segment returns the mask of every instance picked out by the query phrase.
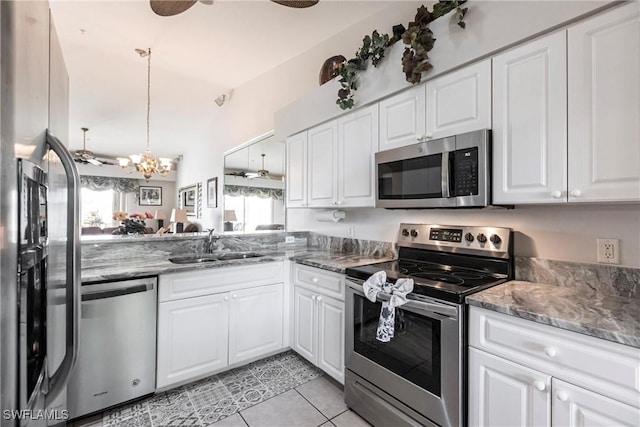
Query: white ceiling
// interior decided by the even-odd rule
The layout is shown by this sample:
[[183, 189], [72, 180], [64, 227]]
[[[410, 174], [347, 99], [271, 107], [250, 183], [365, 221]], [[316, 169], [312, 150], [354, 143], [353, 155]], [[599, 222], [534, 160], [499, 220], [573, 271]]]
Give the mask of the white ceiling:
[[384, 1], [321, 0], [316, 6], [305, 9], [288, 8], [265, 0], [216, 0], [213, 5], [198, 3], [182, 14], [170, 18], [154, 15], [147, 0], [123, 1], [85, 0], [81, 1], [51, 0], [52, 14], [62, 46], [70, 80], [70, 147], [73, 151], [82, 147], [82, 127], [88, 127], [87, 149], [99, 154], [112, 155], [126, 155], [143, 151], [145, 147], [146, 117], [146, 60], [135, 53], [134, 48], [152, 48], [151, 69], [151, 148], [154, 154], [165, 157], [177, 157], [189, 140], [208, 133], [212, 112], [217, 108], [214, 99], [307, 50], [386, 6]]

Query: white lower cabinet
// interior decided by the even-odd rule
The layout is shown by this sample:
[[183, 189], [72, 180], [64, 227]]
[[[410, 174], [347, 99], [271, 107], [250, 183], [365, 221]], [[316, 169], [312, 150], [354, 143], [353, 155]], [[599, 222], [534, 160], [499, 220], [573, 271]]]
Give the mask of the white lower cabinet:
[[[293, 309], [293, 332], [292, 349], [341, 383], [344, 383], [344, 275], [319, 270], [314, 276], [314, 268], [294, 264]], [[336, 297], [336, 293], [343, 297]]]
[[159, 295], [156, 388], [163, 389], [217, 372], [231, 365], [237, 365], [283, 349], [284, 308], [283, 271], [282, 263], [221, 268], [187, 273], [161, 274], [159, 282]]
[[157, 377], [157, 388], [163, 387], [197, 377], [207, 373], [219, 370], [227, 366], [229, 322], [228, 317], [228, 297], [226, 293], [161, 303], [158, 308]]
[[640, 350], [548, 326], [477, 308], [471, 306], [469, 323], [468, 408], [469, 426], [579, 426], [583, 427], [610, 426], [640, 426], [640, 384], [636, 381], [640, 369]]
[[232, 364], [244, 361], [282, 348], [283, 338], [283, 284], [273, 284], [275, 285], [264, 286], [231, 292], [229, 315], [229, 363]]

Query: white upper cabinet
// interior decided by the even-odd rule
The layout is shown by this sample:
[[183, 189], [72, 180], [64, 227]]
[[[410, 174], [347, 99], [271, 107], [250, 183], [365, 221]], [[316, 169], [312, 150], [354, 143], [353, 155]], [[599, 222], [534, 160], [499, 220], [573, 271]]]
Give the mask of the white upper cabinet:
[[493, 57], [493, 202], [497, 204], [524, 203], [566, 203], [567, 136], [566, 31], [561, 31]]
[[417, 143], [425, 137], [426, 130], [425, 101], [425, 85], [419, 85], [383, 100], [379, 104], [380, 128], [379, 151], [383, 151], [394, 148]]
[[352, 112], [338, 120], [338, 177], [337, 181], [338, 195], [335, 205], [343, 207], [354, 207], [375, 206], [375, 196], [374, 179], [375, 175], [374, 155], [378, 146], [378, 104]]
[[320, 207], [331, 206], [335, 204], [337, 192], [335, 176], [337, 176], [337, 121], [333, 120], [325, 124], [310, 129], [307, 134], [308, 154], [308, 207]]
[[630, 4], [581, 22], [569, 28], [568, 34], [569, 152], [569, 201], [576, 202], [611, 201], [640, 201], [640, 9], [637, 2]]
[[287, 138], [286, 143], [286, 201], [287, 207], [304, 207], [307, 203], [307, 132], [303, 132]]
[[486, 60], [426, 82], [426, 139], [434, 139], [464, 133], [476, 130], [491, 128], [491, 60]]

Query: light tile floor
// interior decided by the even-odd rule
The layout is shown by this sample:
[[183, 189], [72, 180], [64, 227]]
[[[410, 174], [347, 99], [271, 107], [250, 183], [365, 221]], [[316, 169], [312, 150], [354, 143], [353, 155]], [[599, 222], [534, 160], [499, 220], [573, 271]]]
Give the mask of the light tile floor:
[[218, 427], [290, 426], [357, 427], [370, 425], [348, 409], [344, 402], [342, 387], [292, 351], [288, 351], [169, 391], [156, 394], [144, 400], [112, 409], [91, 417], [75, 421], [72, 427], [171, 427], [175, 426]]

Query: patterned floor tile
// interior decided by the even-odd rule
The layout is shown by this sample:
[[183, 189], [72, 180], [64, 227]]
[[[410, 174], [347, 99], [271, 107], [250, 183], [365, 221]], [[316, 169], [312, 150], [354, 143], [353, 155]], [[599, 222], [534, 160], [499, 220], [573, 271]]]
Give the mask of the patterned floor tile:
[[217, 388], [207, 388], [188, 391], [189, 397], [197, 412], [202, 408], [213, 406], [216, 402], [233, 397], [230, 391], [221, 383]]
[[299, 384], [303, 384], [314, 379], [324, 375], [324, 372], [312, 366], [307, 366], [292, 372], [292, 376], [298, 380]]
[[231, 396], [211, 403], [211, 405], [198, 408], [198, 415], [204, 426], [207, 426], [236, 413], [240, 410]]
[[287, 391], [300, 385], [300, 380], [296, 378], [288, 372], [284, 372], [279, 376], [275, 378], [268, 380], [262, 380], [263, 384], [265, 384], [273, 394], [274, 396]]
[[249, 373], [243, 376], [236, 376], [234, 380], [229, 382], [225, 384], [226, 387], [232, 395], [238, 394], [243, 392], [257, 387], [263, 384], [253, 374]]
[[274, 395], [268, 387], [262, 384], [245, 390], [241, 392], [234, 395], [233, 397], [236, 405], [242, 410], [246, 409], [252, 406], [270, 398], [274, 396]]
[[218, 375], [214, 375], [184, 386], [184, 390], [190, 393], [194, 392], [197, 393], [211, 389], [215, 389], [223, 385]]
[[146, 402], [138, 402], [136, 403], [115, 408], [104, 413], [102, 419], [102, 423], [103, 427], [110, 427], [118, 425], [123, 425], [122, 423], [128, 420], [140, 418], [144, 418], [145, 413], [148, 419], [148, 408]]
[[149, 407], [150, 417], [154, 427], [175, 426], [200, 426], [201, 424], [194, 407], [188, 395], [183, 389], [178, 392], [171, 392], [160, 393], [165, 396], [155, 396], [149, 402]]

